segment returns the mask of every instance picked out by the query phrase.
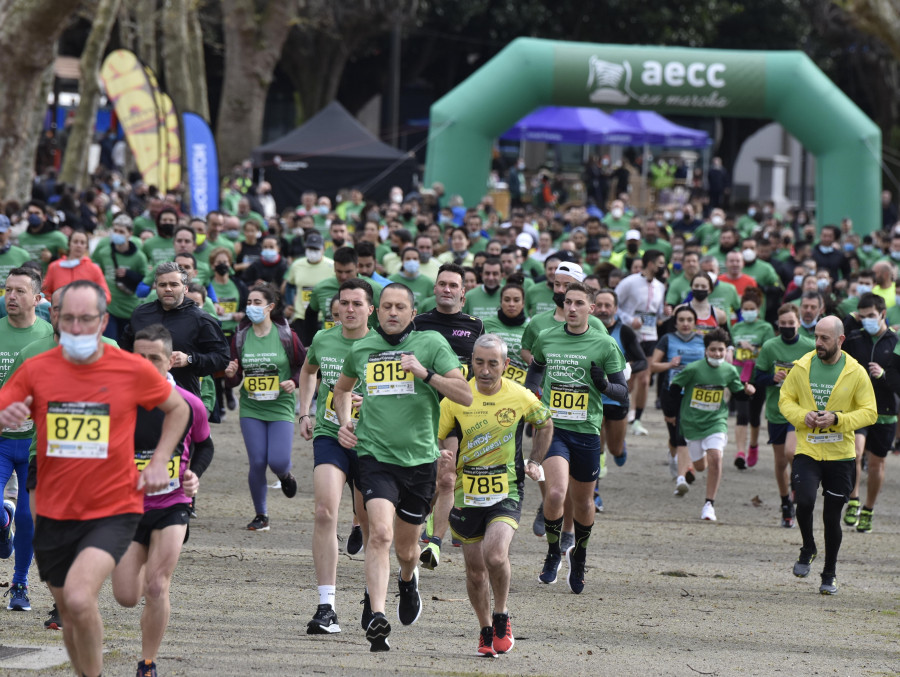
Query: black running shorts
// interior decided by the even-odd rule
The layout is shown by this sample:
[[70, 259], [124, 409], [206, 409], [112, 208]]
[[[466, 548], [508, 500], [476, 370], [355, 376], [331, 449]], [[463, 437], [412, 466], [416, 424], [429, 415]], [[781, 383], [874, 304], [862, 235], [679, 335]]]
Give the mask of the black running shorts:
[[449, 522], [452, 534], [464, 544], [472, 544], [483, 540], [487, 528], [491, 523], [500, 521], [510, 525], [513, 529], [517, 530], [521, 512], [521, 502], [508, 498], [490, 507], [467, 507], [461, 508], [455, 507], [450, 511]]
[[406, 467], [377, 461], [373, 456], [359, 454], [358, 458], [359, 482], [363, 499], [365, 503], [374, 498], [382, 498], [391, 502], [395, 507], [397, 516], [404, 521], [416, 525], [423, 524], [431, 510], [431, 502], [435, 491], [437, 461], [416, 466]]
[[190, 503], [181, 503], [172, 506], [146, 511], [140, 521], [132, 540], [146, 546], [150, 545], [152, 531], [165, 529], [165, 527], [183, 525], [187, 527], [184, 538], [183, 543], [187, 542], [189, 537]]

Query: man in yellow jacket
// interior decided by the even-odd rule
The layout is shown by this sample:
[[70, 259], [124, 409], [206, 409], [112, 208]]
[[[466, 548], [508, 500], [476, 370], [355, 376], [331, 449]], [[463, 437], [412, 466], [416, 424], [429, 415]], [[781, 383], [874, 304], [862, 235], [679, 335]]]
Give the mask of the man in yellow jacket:
[[825, 559], [819, 591], [823, 594], [836, 594], [836, 562], [842, 539], [841, 512], [854, 485], [855, 471], [855, 431], [873, 424], [877, 418], [876, 402], [872, 385], [865, 368], [851, 356], [840, 349], [844, 339], [842, 323], [836, 316], [826, 316], [815, 327], [815, 354], [809, 353], [797, 361], [783, 382], [779, 399], [779, 410], [796, 429], [797, 445], [792, 468], [792, 484], [795, 491], [796, 515], [803, 542], [798, 560], [793, 567], [794, 576], [807, 577], [817, 553], [813, 532], [813, 514], [818, 486], [822, 485], [824, 497], [823, 515], [825, 544]]

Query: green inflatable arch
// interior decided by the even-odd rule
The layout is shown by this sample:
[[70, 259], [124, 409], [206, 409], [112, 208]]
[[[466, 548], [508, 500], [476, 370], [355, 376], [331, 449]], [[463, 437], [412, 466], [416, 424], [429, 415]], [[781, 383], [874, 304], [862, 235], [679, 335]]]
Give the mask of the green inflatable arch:
[[819, 224], [838, 223], [841, 218], [851, 216], [859, 234], [881, 229], [881, 136], [879, 128], [802, 52], [737, 51], [593, 44], [518, 38], [431, 107], [425, 182], [442, 181], [448, 194], [460, 194], [467, 204], [474, 204], [485, 194], [494, 140], [525, 115], [544, 105], [593, 106], [608, 108], [640, 108], [672, 113], [776, 119], [817, 158], [816, 195]]

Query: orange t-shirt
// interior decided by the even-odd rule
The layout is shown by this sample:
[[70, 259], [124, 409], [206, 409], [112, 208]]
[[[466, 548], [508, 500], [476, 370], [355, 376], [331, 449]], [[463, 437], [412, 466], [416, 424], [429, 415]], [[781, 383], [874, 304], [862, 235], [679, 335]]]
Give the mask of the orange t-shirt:
[[147, 360], [104, 343], [101, 359], [87, 365], [73, 364], [64, 358], [61, 346], [26, 360], [0, 390], [0, 409], [32, 395], [31, 414], [37, 428], [37, 455], [38, 483], [36, 493], [36, 511], [38, 515], [58, 520], [87, 520], [129, 513], [144, 513], [144, 494], [137, 490], [138, 471], [134, 461], [134, 430], [138, 405], [149, 410], [162, 404], [172, 392], [172, 387]]
[[758, 287], [756, 280], [752, 277], [743, 273], [739, 278], [733, 279], [727, 276], [727, 274], [722, 275], [719, 275], [718, 279], [733, 285], [736, 289], [739, 298], [742, 298], [745, 290], [750, 287]]

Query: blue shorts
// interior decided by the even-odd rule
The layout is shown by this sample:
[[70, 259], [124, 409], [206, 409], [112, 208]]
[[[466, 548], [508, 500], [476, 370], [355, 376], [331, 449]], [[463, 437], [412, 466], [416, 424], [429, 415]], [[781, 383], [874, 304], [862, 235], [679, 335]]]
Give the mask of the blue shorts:
[[359, 476], [357, 455], [355, 449], [347, 449], [341, 446], [336, 439], [326, 435], [321, 435], [313, 438], [314, 467], [324, 464], [330, 464], [335, 466], [345, 474], [348, 483], [352, 489], [354, 484], [358, 487]]
[[795, 427], [789, 423], [770, 423], [768, 425], [768, 431], [769, 437], [768, 444], [775, 445], [784, 445], [786, 442], [786, 437], [787, 433], [795, 430]]
[[591, 433], [579, 433], [555, 427], [552, 440], [545, 458], [556, 456], [563, 457], [569, 464], [569, 475], [578, 482], [595, 482], [599, 476], [600, 468], [600, 458], [602, 449], [599, 435]]

